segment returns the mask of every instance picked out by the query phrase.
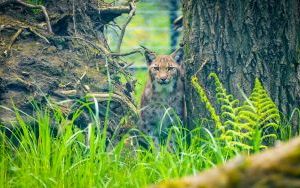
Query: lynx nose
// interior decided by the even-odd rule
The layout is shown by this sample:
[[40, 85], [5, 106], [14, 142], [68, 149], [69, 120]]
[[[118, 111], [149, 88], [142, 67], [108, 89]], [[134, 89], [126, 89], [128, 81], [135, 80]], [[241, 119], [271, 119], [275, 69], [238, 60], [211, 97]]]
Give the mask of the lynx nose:
[[168, 84], [168, 80], [167, 77], [161, 77], [159, 81], [160, 84]]
[[165, 82], [167, 79], [167, 77], [162, 77], [164, 78], [160, 78], [162, 82]]

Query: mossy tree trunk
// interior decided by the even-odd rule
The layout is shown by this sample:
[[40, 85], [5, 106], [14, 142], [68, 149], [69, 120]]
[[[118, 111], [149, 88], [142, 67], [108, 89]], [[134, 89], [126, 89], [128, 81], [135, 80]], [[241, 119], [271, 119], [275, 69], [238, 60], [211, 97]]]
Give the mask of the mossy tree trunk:
[[279, 1], [266, 0], [262, 1], [249, 0], [241, 1], [230, 0], [226, 1], [192, 0], [183, 0], [184, 31], [185, 29], [184, 37], [186, 57], [187, 79], [187, 105], [190, 125], [204, 111], [204, 105], [200, 103], [197, 96], [190, 83], [190, 77], [195, 74], [202, 65], [203, 69], [197, 74], [203, 85], [207, 90], [210, 97], [213, 97], [213, 85], [211, 80], [208, 80], [208, 74], [216, 71], [227, 90], [240, 99], [243, 99], [242, 94], [239, 87], [248, 95], [253, 87], [256, 76], [260, 79], [267, 90], [282, 112], [286, 114], [291, 114], [292, 110], [300, 105], [300, 4], [299, 0]]

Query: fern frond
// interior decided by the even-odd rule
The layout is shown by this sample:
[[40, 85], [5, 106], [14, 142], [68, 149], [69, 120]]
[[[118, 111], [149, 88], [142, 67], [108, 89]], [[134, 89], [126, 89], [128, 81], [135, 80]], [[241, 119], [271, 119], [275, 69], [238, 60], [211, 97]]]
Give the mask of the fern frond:
[[254, 135], [257, 134], [256, 129], [264, 130], [268, 129], [271, 131], [265, 131], [259, 136], [261, 141], [269, 139], [277, 139], [276, 135], [272, 133], [278, 128], [280, 120], [279, 110], [277, 108], [275, 104], [269, 96], [267, 92], [263, 87], [260, 81], [257, 78], [255, 81], [255, 85], [252, 92], [250, 96], [239, 109], [238, 120], [241, 126], [246, 128], [246, 130], [251, 131], [250, 127], [252, 128], [253, 134], [253, 138], [255, 137]]
[[[238, 100], [233, 97], [233, 95], [227, 93], [226, 89], [223, 86], [218, 77], [215, 73], [211, 73], [209, 76], [209, 78], [213, 78], [214, 80], [216, 91], [216, 95], [217, 101], [221, 106], [221, 116], [224, 122], [224, 126], [233, 124], [230, 122], [235, 122], [237, 119], [237, 109], [239, 102]], [[226, 127], [227, 130], [230, 127]]]
[[231, 141], [231, 146], [237, 147], [235, 146], [237, 146], [243, 149], [244, 150], [252, 150], [253, 148], [253, 147], [247, 144], [246, 144], [239, 142], [233, 141], [232, 143]]
[[265, 140], [270, 138], [273, 139], [277, 139], [277, 135], [275, 134], [268, 134], [266, 135], [261, 137], [262, 140]]
[[211, 116], [211, 117], [215, 123], [215, 124], [217, 128], [218, 129], [222, 131], [220, 132], [224, 132], [224, 128], [222, 127], [222, 123], [219, 116], [217, 114], [214, 107], [212, 105], [207, 96], [205, 91], [201, 85], [199, 84], [198, 79], [196, 76], [192, 76], [191, 83], [192, 81], [192, 85], [195, 89], [199, 95], [201, 100], [205, 105], [207, 110], [210, 112]]
[[216, 94], [215, 95], [217, 102], [220, 106], [220, 115], [217, 114], [215, 109], [210, 102], [205, 91], [199, 83], [196, 76], [192, 76], [192, 84], [199, 95], [201, 100], [205, 105], [215, 123], [217, 130], [220, 134], [217, 140], [227, 148], [231, 152], [235, 152], [240, 149], [256, 152], [267, 147], [264, 143], [274, 141], [278, 137], [274, 133], [276, 129], [278, 129], [280, 121], [280, 115], [276, 105], [269, 96], [267, 92], [260, 81], [256, 78], [254, 87], [249, 97], [242, 95], [246, 98], [241, 107], [239, 100], [235, 99], [233, 95], [227, 93], [226, 89], [223, 86], [218, 77], [215, 73], [212, 73], [208, 76], [214, 80]]

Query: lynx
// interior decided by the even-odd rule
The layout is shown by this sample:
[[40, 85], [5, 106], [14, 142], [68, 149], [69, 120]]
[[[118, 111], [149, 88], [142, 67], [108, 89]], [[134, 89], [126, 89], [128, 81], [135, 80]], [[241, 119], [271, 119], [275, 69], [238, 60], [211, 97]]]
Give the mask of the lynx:
[[168, 130], [172, 125], [178, 125], [181, 120], [183, 120], [185, 111], [184, 98], [184, 74], [185, 74], [182, 61], [183, 57], [183, 49], [180, 48], [170, 55], [157, 55], [153, 52], [146, 50], [145, 52], [145, 56], [148, 68], [149, 78], [143, 93], [141, 101], [141, 110], [142, 130], [147, 134], [153, 137], [157, 143], [159, 139], [167, 138]]

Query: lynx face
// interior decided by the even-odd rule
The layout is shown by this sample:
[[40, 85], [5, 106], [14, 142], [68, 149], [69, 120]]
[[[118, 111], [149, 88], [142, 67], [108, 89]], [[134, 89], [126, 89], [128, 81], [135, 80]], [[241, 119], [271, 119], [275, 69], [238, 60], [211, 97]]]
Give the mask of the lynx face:
[[170, 93], [174, 87], [174, 86], [179, 78], [183, 77], [183, 69], [181, 63], [183, 52], [179, 51], [176, 52], [170, 55], [159, 55], [157, 56], [153, 53], [148, 54], [146, 57], [150, 77], [150, 81], [151, 81], [154, 88], [153, 89], [157, 91], [166, 90]]

